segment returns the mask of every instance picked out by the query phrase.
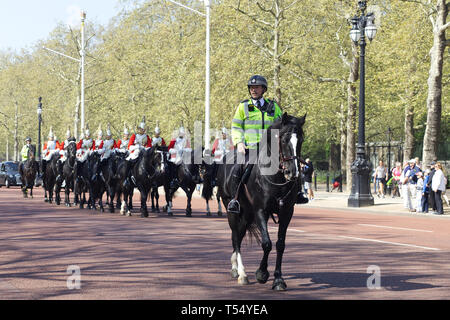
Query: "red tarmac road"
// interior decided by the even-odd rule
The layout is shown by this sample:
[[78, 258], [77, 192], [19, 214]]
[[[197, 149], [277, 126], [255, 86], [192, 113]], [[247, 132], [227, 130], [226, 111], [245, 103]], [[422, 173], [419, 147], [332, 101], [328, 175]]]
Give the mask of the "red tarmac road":
[[[231, 234], [226, 217], [206, 217], [204, 199], [193, 199], [193, 217], [188, 218], [184, 216], [185, 198], [180, 196], [174, 200], [174, 217], [169, 217], [164, 214], [153, 214], [147, 219], [141, 219], [136, 209], [132, 217], [54, 205], [44, 203], [42, 189], [36, 190], [34, 199], [23, 199], [18, 188], [8, 189], [1, 188], [0, 193], [0, 299], [138, 299], [153, 300], [166, 299], [201, 300], [256, 299], [268, 300], [285, 299], [449, 299], [450, 293], [450, 219], [436, 217], [402, 216], [364, 212], [315, 208], [304, 206], [297, 207], [287, 235], [286, 248], [283, 263], [283, 275], [289, 289], [284, 292], [275, 292], [271, 290], [275, 260], [275, 245], [269, 259], [269, 270], [271, 277], [266, 285], [258, 284], [254, 275], [263, 253], [258, 244], [246, 242], [243, 247], [243, 260], [250, 282], [248, 286], [240, 286], [230, 276]], [[81, 289], [68, 290], [67, 281], [71, 275], [66, 272], [69, 266], [79, 266], [81, 278]], [[379, 268], [380, 289], [369, 289], [366, 283], [377, 284], [366, 270], [373, 265]], [[270, 221], [271, 241], [276, 241], [276, 226]], [[216, 201], [211, 201], [213, 213], [217, 210]], [[136, 207], [140, 201], [138, 194], [133, 201]]]

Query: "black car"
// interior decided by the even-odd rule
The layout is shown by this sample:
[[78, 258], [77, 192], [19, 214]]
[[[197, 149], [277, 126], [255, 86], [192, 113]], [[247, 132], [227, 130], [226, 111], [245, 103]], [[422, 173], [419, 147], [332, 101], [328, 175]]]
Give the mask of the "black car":
[[0, 187], [5, 185], [8, 189], [11, 186], [20, 186], [22, 185], [21, 178], [19, 172], [19, 163], [17, 162], [4, 162], [0, 164]]

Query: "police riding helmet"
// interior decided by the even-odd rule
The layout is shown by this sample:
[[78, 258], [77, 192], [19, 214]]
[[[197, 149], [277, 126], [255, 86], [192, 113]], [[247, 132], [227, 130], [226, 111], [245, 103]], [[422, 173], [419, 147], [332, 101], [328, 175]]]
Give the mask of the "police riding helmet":
[[249, 91], [251, 86], [256, 86], [260, 85], [264, 87], [265, 91], [263, 92], [266, 92], [268, 88], [268, 84], [266, 79], [262, 76], [258, 75], [255, 75], [251, 77], [248, 82], [248, 87]]

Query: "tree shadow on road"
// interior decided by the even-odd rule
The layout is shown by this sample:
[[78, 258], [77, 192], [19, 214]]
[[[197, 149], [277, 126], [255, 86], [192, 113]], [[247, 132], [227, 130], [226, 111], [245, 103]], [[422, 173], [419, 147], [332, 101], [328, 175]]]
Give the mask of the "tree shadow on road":
[[[367, 282], [371, 274], [363, 273], [335, 272], [321, 272], [317, 273], [297, 273], [289, 275], [286, 279], [310, 279], [310, 283], [298, 285], [299, 287], [306, 288], [307, 287], [311, 290], [320, 290], [330, 288], [367, 288]], [[383, 289], [391, 291], [404, 291], [425, 289], [442, 287], [440, 286], [435, 286], [428, 283], [415, 282], [419, 279], [433, 277], [430, 275], [381, 275], [380, 281], [380, 285]]]

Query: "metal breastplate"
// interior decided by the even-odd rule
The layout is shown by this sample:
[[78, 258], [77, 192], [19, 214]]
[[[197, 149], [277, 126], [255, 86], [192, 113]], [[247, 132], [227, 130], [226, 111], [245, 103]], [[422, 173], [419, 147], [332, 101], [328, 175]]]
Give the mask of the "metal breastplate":
[[82, 149], [89, 149], [91, 148], [93, 143], [92, 139], [88, 139], [90, 140], [83, 140], [82, 147]]
[[103, 146], [106, 150], [110, 150], [113, 149], [114, 145], [114, 140], [110, 139], [112, 140], [105, 140], [104, 142], [104, 146]]
[[147, 143], [147, 135], [141, 135], [137, 134], [135, 140], [135, 144], [138, 145], [145, 146]]
[[47, 144], [47, 150], [56, 150], [56, 141], [48, 141]]
[[129, 140], [130, 139], [121, 141], [120, 149], [126, 150], [128, 148]]

